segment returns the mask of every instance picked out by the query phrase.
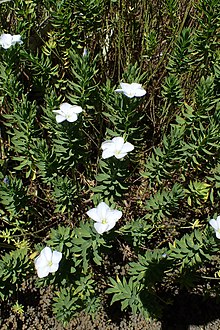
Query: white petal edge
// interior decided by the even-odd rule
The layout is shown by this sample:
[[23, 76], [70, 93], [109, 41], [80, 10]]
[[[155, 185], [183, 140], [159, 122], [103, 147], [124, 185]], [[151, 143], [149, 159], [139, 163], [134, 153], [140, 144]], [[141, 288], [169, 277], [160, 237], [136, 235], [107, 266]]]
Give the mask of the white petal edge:
[[46, 267], [48, 264], [48, 262], [44, 256], [40, 255], [36, 258], [35, 258], [34, 262], [36, 270], [37, 269], [42, 268], [42, 267]]
[[59, 263], [53, 263], [50, 267], [50, 271], [48, 272], [53, 273], [57, 271], [59, 267]]
[[134, 149], [134, 145], [130, 144], [132, 143], [126, 142], [123, 146], [121, 150], [121, 152], [126, 153], [132, 151]]
[[114, 149], [114, 144], [111, 140], [107, 140], [103, 142], [102, 141], [101, 148], [103, 150], [104, 150], [108, 148], [109, 149], [110, 148]]
[[110, 209], [107, 213], [107, 219], [108, 223], [112, 218], [114, 222], [118, 221], [122, 216], [122, 212], [118, 210], [112, 210]]
[[60, 110], [64, 112], [64, 113], [69, 110], [72, 106], [72, 105], [66, 102], [62, 103], [60, 106]]
[[21, 40], [21, 35], [13, 35], [12, 38], [12, 44], [18, 43], [21, 44], [24, 42]]
[[124, 92], [124, 95], [128, 97], [129, 98], [133, 98], [135, 96], [133, 92], [132, 94], [130, 93]]
[[142, 88], [138, 89], [135, 91], [135, 96], [137, 97], [141, 97], [145, 95], [146, 93], [146, 91]]
[[74, 105], [72, 107], [74, 112], [77, 113], [81, 113], [83, 110], [80, 106]]
[[106, 231], [110, 231], [116, 224], [116, 221], [111, 220], [113, 221], [109, 222], [108, 221], [108, 226]]
[[113, 156], [114, 156], [115, 153], [114, 150], [106, 149], [104, 150], [103, 150], [102, 154], [102, 158], [105, 159], [109, 158]]
[[57, 123], [60, 123], [66, 120], [67, 119], [63, 116], [58, 114], [57, 116], [56, 114], [56, 119]]
[[120, 85], [123, 91], [130, 90], [131, 86], [131, 84], [127, 83], [125, 83], [121, 82]]
[[59, 263], [62, 258], [62, 253], [57, 251], [53, 251], [52, 256], [52, 263]]
[[93, 208], [86, 212], [86, 213], [91, 219], [97, 222], [101, 222], [101, 220], [98, 214], [97, 209], [98, 208]]
[[220, 228], [220, 216], [219, 217], [218, 215], [216, 220], [218, 225], [218, 228]]
[[37, 274], [39, 278], [42, 278], [48, 276], [49, 272], [49, 267], [45, 267], [37, 269]]
[[115, 154], [115, 156], [117, 159], [121, 159], [125, 157], [127, 154], [128, 153], [124, 153], [122, 152], [118, 154]]
[[142, 84], [136, 83], [132, 83], [131, 86], [135, 89], [141, 89], [142, 88]]
[[59, 110], [53, 110], [51, 111], [57, 114], [63, 114], [63, 111]]
[[218, 228], [218, 224], [216, 220], [215, 219], [211, 219], [209, 222], [210, 225], [216, 230], [218, 230], [219, 226]]

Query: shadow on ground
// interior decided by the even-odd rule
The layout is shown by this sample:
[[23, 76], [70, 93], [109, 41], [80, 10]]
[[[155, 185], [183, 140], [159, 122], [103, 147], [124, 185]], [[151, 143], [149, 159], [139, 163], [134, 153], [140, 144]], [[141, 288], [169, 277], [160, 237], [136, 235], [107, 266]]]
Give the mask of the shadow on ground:
[[[161, 321], [161, 330], [187, 330], [191, 327], [189, 325], [204, 326], [210, 322], [215, 320], [220, 319], [220, 305], [216, 298], [210, 297], [204, 297], [198, 294], [191, 294], [187, 292], [183, 292], [174, 297], [172, 305], [168, 305], [166, 309], [164, 310], [163, 317]], [[220, 320], [219, 325], [213, 329], [220, 329]]]

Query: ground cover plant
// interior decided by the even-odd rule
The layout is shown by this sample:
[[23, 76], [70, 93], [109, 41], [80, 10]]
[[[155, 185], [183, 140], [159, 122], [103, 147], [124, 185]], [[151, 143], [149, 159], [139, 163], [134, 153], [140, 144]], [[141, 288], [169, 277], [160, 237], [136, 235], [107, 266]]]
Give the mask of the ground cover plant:
[[220, 4], [218, 0], [193, 0], [189, 1], [169, 0], [132, 1], [124, 0], [43, 0], [7, 1], [0, 1], [0, 112], [1, 117], [0, 204], [0, 244], [1, 248], [0, 271], [0, 299], [20, 315], [25, 312], [21, 291], [31, 278], [36, 287], [50, 287], [53, 293], [51, 300], [52, 311], [64, 326], [82, 310], [94, 316], [104, 307], [120, 303], [121, 310], [149, 318], [161, 318], [167, 304], [171, 304], [168, 293], [184, 289], [193, 290], [200, 286], [204, 295], [219, 295], [220, 182], [220, 49]]

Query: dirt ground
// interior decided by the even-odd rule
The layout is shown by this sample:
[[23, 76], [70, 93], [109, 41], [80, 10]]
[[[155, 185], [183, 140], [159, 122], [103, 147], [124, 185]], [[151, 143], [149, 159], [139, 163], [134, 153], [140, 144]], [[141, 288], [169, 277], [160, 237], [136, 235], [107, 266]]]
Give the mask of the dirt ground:
[[55, 318], [52, 313], [50, 300], [52, 296], [52, 292], [48, 289], [39, 289], [33, 288], [27, 295], [24, 291], [24, 296], [19, 298], [23, 300], [24, 312], [21, 316], [13, 312], [10, 306], [5, 303], [1, 303], [0, 326], [0, 330], [91, 330], [220, 330], [220, 307], [215, 298], [209, 297], [205, 299], [201, 295], [185, 293], [177, 295], [172, 299], [172, 304], [168, 304], [160, 321], [150, 321], [146, 322], [141, 316], [126, 315], [121, 313], [119, 304], [112, 310], [110, 315], [103, 311], [100, 312], [94, 320], [89, 316], [82, 313], [72, 320], [67, 327], [63, 327]]

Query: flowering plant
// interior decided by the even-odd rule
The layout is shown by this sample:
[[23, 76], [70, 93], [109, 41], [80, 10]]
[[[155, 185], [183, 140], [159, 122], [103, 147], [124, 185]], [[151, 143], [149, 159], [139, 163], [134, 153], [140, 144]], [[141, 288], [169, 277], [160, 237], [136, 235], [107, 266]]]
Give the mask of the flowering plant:
[[[219, 210], [220, 190], [220, 157], [219, 92], [220, 62], [218, 45], [220, 1], [199, 0], [193, 15], [189, 15], [189, 6], [169, 5], [172, 1], [164, 1], [158, 16], [158, 1], [151, 1], [148, 7], [144, 1], [129, 7], [127, 1], [112, 1], [112, 5], [104, 6], [105, 1], [38, 0], [24, 1], [0, 0], [0, 20], [4, 29], [9, 25], [14, 30], [0, 30], [0, 111], [1, 115], [0, 208], [1, 227], [0, 234], [1, 255], [0, 262], [0, 299], [4, 301], [1, 310], [12, 306], [15, 301], [27, 305], [37, 278], [36, 287], [49, 286], [49, 291], [34, 289], [37, 295], [46, 294], [50, 306], [59, 321], [67, 322], [79, 312], [83, 311], [97, 318], [100, 314], [104, 324], [111, 318], [115, 308], [109, 308], [109, 303], [126, 310], [126, 314], [116, 314], [122, 318], [131, 312], [149, 318], [162, 317], [175, 306], [168, 306], [161, 297], [175, 294], [201, 286], [201, 291], [212, 299], [219, 293], [219, 281], [211, 279], [220, 277], [219, 262], [220, 213], [208, 219], [206, 215]], [[12, 315], [21, 327], [28, 322], [24, 313]], [[35, 244], [43, 244], [37, 253], [31, 253]], [[3, 318], [0, 327], [12, 322]], [[125, 156], [135, 148], [136, 156]], [[22, 39], [26, 47], [17, 45]], [[111, 303], [105, 294], [112, 294]], [[42, 306], [35, 305], [37, 314]], [[87, 114], [82, 117], [83, 108]]]
[[124, 142], [124, 138], [122, 137], [116, 137], [111, 140], [104, 141], [101, 146], [102, 151], [103, 149], [102, 158], [105, 159], [114, 156], [118, 159], [120, 159], [127, 155], [127, 153], [133, 150], [134, 148], [134, 147], [131, 143], [127, 142]]
[[95, 221], [94, 227], [99, 234], [102, 234], [110, 230], [114, 227], [116, 223], [122, 216], [122, 212], [120, 211], [111, 209], [105, 202], [101, 202], [97, 207], [98, 208], [92, 208], [91, 210], [87, 211], [87, 215]]
[[220, 216], [218, 216], [217, 219], [211, 219], [209, 222], [210, 225], [214, 228], [215, 232], [217, 238], [220, 239]]
[[70, 103], [65, 102], [60, 105], [60, 110], [53, 110], [54, 113], [56, 113], [56, 119], [57, 123], [60, 123], [66, 120], [69, 122], [73, 122], [76, 121], [78, 117], [77, 114], [83, 111], [83, 110], [80, 106], [74, 105], [68, 104]]
[[137, 97], [141, 97], [145, 95], [146, 93], [146, 92], [142, 86], [141, 84], [135, 83], [130, 83], [132, 84], [126, 83], [120, 83], [121, 89], [117, 89], [114, 91], [121, 93], [122, 93], [126, 96], [130, 98]]
[[36, 267], [38, 277], [41, 278], [48, 276], [49, 273], [52, 273], [57, 271], [59, 267], [59, 263], [62, 257], [62, 253], [57, 251], [52, 251], [50, 247], [45, 247], [41, 252], [39, 256], [37, 258], [36, 257], [34, 262], [35, 264], [35, 269]]
[[13, 45], [17, 43], [21, 44], [23, 43], [21, 39], [21, 36], [19, 35], [3, 34], [0, 37], [0, 46], [1, 44], [2, 48], [7, 49], [11, 47]]

